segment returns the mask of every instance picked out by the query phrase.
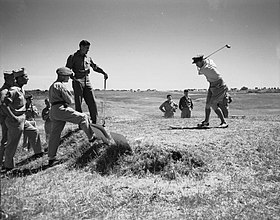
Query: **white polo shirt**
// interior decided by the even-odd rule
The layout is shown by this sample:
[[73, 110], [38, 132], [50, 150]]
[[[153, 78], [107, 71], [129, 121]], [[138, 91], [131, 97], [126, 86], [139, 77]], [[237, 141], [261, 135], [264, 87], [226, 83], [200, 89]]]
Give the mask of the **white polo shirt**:
[[218, 72], [216, 64], [210, 59], [206, 59], [205, 62], [205, 64], [199, 69], [198, 74], [201, 75], [205, 75], [206, 78], [208, 82], [215, 82], [221, 79], [220, 73]]

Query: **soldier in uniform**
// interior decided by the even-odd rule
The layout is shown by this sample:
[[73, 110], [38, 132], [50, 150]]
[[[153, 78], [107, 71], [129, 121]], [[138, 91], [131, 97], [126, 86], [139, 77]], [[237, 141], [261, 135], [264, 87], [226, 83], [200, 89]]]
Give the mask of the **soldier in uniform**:
[[191, 116], [191, 112], [193, 108], [193, 104], [192, 100], [189, 96], [188, 94], [189, 92], [186, 88], [184, 91], [184, 96], [182, 97], [181, 98], [179, 102], [179, 108], [181, 111], [181, 118], [190, 118]]
[[61, 133], [67, 121], [76, 124], [78, 124], [81, 129], [85, 132], [90, 142], [96, 141], [96, 137], [90, 125], [90, 121], [87, 115], [83, 113], [76, 111], [69, 106], [72, 102], [72, 96], [71, 92], [67, 89], [65, 85], [69, 80], [70, 76], [73, 75], [73, 71], [66, 67], [62, 67], [55, 70], [58, 76], [56, 81], [50, 86], [49, 91], [49, 99], [51, 103], [50, 117], [52, 122], [52, 127], [49, 141], [48, 150], [49, 162], [49, 166], [51, 166], [58, 162], [56, 155], [60, 140]]
[[7, 116], [5, 120], [8, 130], [8, 136], [7, 143], [5, 151], [5, 156], [4, 165], [2, 168], [2, 172], [6, 172], [14, 168], [14, 156], [22, 134], [24, 130], [25, 130], [35, 154], [34, 154], [33, 158], [38, 158], [43, 156], [38, 130], [27, 121], [25, 119], [26, 103], [25, 96], [25, 92], [23, 86], [27, 84], [28, 80], [28, 76], [24, 68], [20, 69], [13, 72], [16, 81], [14, 86], [9, 89], [4, 99], [4, 103], [5, 111], [7, 111]]
[[2, 136], [0, 148], [0, 166], [2, 166], [3, 159], [4, 153], [5, 148], [7, 143], [7, 139], [8, 129], [5, 123], [5, 120], [7, 116], [5, 112], [5, 108], [4, 106], [2, 107], [3, 102], [10, 87], [14, 85], [15, 81], [14, 76], [12, 71], [5, 71], [4, 74], [4, 81], [5, 81], [3, 85], [0, 89], [0, 123], [2, 131]]
[[159, 109], [164, 113], [164, 117], [167, 118], [172, 118], [174, 117], [174, 113], [178, 107], [178, 105], [172, 100], [172, 96], [170, 94], [168, 95], [167, 96], [167, 100], [160, 105]]
[[42, 110], [42, 119], [45, 121], [44, 126], [45, 133], [46, 137], [46, 143], [50, 142], [49, 141], [51, 129], [51, 125], [50, 114], [49, 115], [50, 111], [50, 103], [48, 98], [45, 99], [45, 103], [46, 107]]
[[79, 50], [73, 54], [69, 56], [67, 60], [66, 67], [70, 68], [75, 74], [71, 77], [73, 81], [72, 84], [74, 92], [75, 103], [75, 107], [76, 111], [82, 112], [82, 99], [84, 99], [89, 109], [91, 119], [92, 123], [96, 124], [98, 112], [93, 89], [89, 77], [90, 71], [90, 67], [96, 72], [100, 73], [104, 75], [104, 79], [107, 80], [109, 76], [104, 71], [104, 70], [97, 66], [89, 56], [87, 56], [90, 47], [90, 43], [86, 40], [82, 40], [79, 44]]
[[[27, 95], [25, 96], [26, 102], [26, 110], [25, 114], [26, 116], [26, 120], [29, 121], [32, 126], [37, 127], [35, 119], [35, 117], [39, 116], [39, 112], [37, 108], [33, 103], [33, 96], [31, 95]], [[24, 149], [26, 147], [29, 151], [30, 147], [30, 141], [29, 143], [25, 130], [23, 133], [23, 143], [22, 145]]]

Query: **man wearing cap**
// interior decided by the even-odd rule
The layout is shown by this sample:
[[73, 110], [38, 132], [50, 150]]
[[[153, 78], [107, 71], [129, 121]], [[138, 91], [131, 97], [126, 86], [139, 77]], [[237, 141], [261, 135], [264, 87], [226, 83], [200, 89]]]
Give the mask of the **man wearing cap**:
[[11, 86], [13, 86], [15, 82], [14, 76], [12, 71], [5, 71], [4, 74], [4, 81], [5, 81], [3, 85], [0, 89], [0, 123], [2, 131], [2, 137], [0, 147], [0, 166], [2, 166], [3, 159], [4, 153], [5, 148], [7, 143], [7, 139], [8, 129], [5, 123], [5, 118], [6, 120], [7, 115], [5, 112], [5, 107], [3, 106], [4, 102], [4, 98], [5, 98], [7, 93]]
[[[25, 96], [26, 102], [26, 109], [25, 116], [26, 114], [26, 119], [32, 126], [37, 127], [35, 119], [35, 117], [39, 116], [39, 113], [37, 107], [33, 104], [32, 99], [33, 101], [33, 96], [30, 94]], [[24, 149], [26, 147], [28, 151], [30, 148], [30, 141], [29, 143], [25, 130], [23, 133], [23, 143], [22, 145]]]
[[96, 124], [98, 112], [93, 89], [89, 77], [90, 71], [90, 67], [96, 72], [100, 73], [104, 75], [104, 79], [107, 80], [109, 76], [104, 71], [104, 70], [97, 66], [89, 56], [87, 56], [90, 47], [90, 43], [86, 40], [82, 40], [79, 44], [79, 50], [73, 54], [69, 56], [67, 60], [66, 67], [70, 68], [75, 74], [71, 77], [73, 81], [72, 84], [74, 92], [75, 106], [76, 111], [82, 112], [82, 99], [84, 99], [89, 109], [91, 119], [92, 123]]
[[27, 84], [28, 80], [29, 80], [26, 72], [24, 68], [19, 69], [21, 70], [12, 71], [15, 78], [15, 85], [10, 88], [6, 95], [4, 101], [4, 105], [7, 112], [7, 116], [5, 120], [8, 130], [8, 139], [5, 151], [4, 167], [2, 168], [2, 172], [6, 172], [14, 168], [14, 162], [13, 158], [16, 152], [17, 147], [24, 129], [25, 130], [35, 154], [34, 154], [33, 158], [38, 158], [43, 156], [38, 130], [27, 121], [25, 119], [26, 103], [25, 96], [25, 92], [23, 86]]
[[87, 115], [83, 113], [76, 111], [69, 106], [72, 102], [72, 96], [71, 92], [67, 89], [65, 85], [69, 80], [69, 79], [73, 74], [72, 70], [66, 67], [62, 67], [55, 70], [58, 76], [56, 81], [50, 86], [49, 91], [49, 100], [51, 103], [50, 117], [52, 122], [52, 126], [48, 148], [49, 164], [50, 166], [59, 161], [56, 159], [56, 155], [60, 140], [60, 136], [63, 129], [67, 121], [76, 124], [78, 124], [80, 128], [84, 131], [88, 138], [91, 143], [96, 140], [95, 135], [90, 126], [90, 121]]
[[192, 64], [196, 64], [198, 70], [198, 74], [200, 75], [204, 75], [209, 83], [210, 85], [208, 91], [206, 102], [205, 111], [205, 120], [198, 124], [199, 127], [209, 126], [209, 121], [211, 110], [212, 107], [213, 109], [218, 116], [221, 121], [219, 127], [224, 128], [228, 127], [228, 125], [225, 120], [222, 110], [219, 108], [218, 103], [222, 101], [226, 95], [228, 90], [228, 88], [224, 82], [220, 74], [217, 69], [216, 64], [210, 59], [204, 59], [202, 54], [192, 58], [193, 60]]
[[191, 112], [193, 108], [193, 104], [192, 99], [189, 97], [188, 92], [189, 94], [189, 90], [185, 89], [184, 92], [184, 96], [180, 98], [179, 104], [179, 108], [181, 111], [181, 118], [190, 118], [191, 116]]

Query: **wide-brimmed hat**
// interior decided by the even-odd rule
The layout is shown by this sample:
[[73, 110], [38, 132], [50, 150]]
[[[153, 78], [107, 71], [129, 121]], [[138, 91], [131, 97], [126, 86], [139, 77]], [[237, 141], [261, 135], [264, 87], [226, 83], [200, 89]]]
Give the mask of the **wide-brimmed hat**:
[[198, 55], [192, 58], [193, 61], [192, 64], [194, 64], [195, 63], [203, 60], [204, 55]]
[[57, 69], [56, 72], [58, 75], [63, 76], [69, 76], [74, 74], [72, 70], [66, 67], [61, 67]]

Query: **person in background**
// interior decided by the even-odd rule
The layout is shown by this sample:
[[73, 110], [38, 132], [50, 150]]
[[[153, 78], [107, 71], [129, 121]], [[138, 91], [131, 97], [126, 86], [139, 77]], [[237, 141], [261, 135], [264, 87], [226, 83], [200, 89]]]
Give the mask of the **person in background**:
[[228, 118], [229, 114], [229, 105], [232, 101], [232, 97], [227, 93], [223, 100], [222, 101], [218, 103], [218, 105], [221, 109], [225, 118]]
[[34, 151], [33, 158], [38, 158], [43, 156], [38, 130], [33, 126], [25, 119], [26, 106], [25, 93], [23, 86], [27, 84], [29, 79], [25, 69], [23, 68], [12, 72], [15, 78], [15, 85], [10, 88], [7, 93], [4, 99], [4, 106], [7, 116], [5, 120], [8, 130], [7, 143], [5, 151], [5, 155], [4, 164], [1, 171], [3, 173], [10, 171], [14, 168], [14, 156], [22, 134], [25, 129], [26, 134]]
[[60, 162], [57, 160], [56, 155], [58, 148], [61, 134], [67, 121], [76, 124], [78, 124], [80, 128], [84, 131], [88, 138], [89, 142], [93, 142], [97, 139], [90, 125], [90, 121], [87, 115], [83, 113], [76, 111], [69, 106], [72, 102], [72, 96], [71, 92], [67, 89], [65, 85], [69, 80], [71, 75], [73, 75], [73, 71], [66, 67], [61, 67], [56, 70], [57, 76], [57, 80], [50, 86], [49, 91], [49, 100], [51, 103], [50, 116], [51, 122], [52, 120], [51, 126], [51, 130], [48, 148], [49, 166], [52, 166]]
[[[26, 102], [26, 109], [25, 116], [26, 114], [26, 119], [32, 126], [37, 127], [36, 123], [35, 118], [39, 116], [39, 112], [37, 108], [33, 103], [33, 96], [30, 94], [25, 96]], [[23, 133], [23, 142], [22, 146], [28, 150], [30, 150], [30, 143], [28, 139], [25, 130]]]
[[8, 129], [5, 123], [5, 118], [6, 120], [7, 115], [5, 111], [5, 107], [3, 106], [2, 108], [2, 106], [4, 103], [4, 98], [5, 98], [8, 91], [14, 84], [15, 82], [14, 76], [12, 71], [4, 71], [4, 83], [0, 89], [0, 123], [2, 132], [2, 136], [0, 146], [0, 166], [2, 166], [5, 148], [7, 144], [7, 141]]
[[179, 102], [179, 108], [181, 111], [181, 118], [190, 118], [191, 116], [191, 112], [193, 108], [193, 104], [192, 100], [189, 96], [188, 93], [189, 95], [189, 90], [185, 89], [184, 92], [184, 96], [182, 97], [181, 98]]
[[75, 110], [82, 113], [82, 99], [84, 99], [89, 109], [91, 119], [93, 124], [97, 124], [97, 119], [98, 113], [93, 88], [91, 84], [89, 76], [90, 72], [90, 67], [96, 72], [100, 73], [104, 75], [104, 79], [107, 80], [108, 76], [106, 72], [96, 65], [93, 61], [91, 57], [87, 56], [90, 47], [90, 43], [86, 40], [82, 40], [79, 44], [79, 50], [74, 53], [68, 57], [67, 61], [66, 66], [74, 72], [74, 76], [71, 76], [72, 80], [73, 91], [74, 91]]
[[223, 100], [227, 93], [228, 89], [221, 76], [217, 69], [216, 64], [210, 59], [204, 59], [202, 54], [192, 58], [193, 60], [192, 64], [196, 64], [198, 70], [198, 74], [200, 75], [204, 75], [209, 83], [209, 87], [207, 95], [205, 110], [205, 120], [198, 124], [198, 128], [199, 127], [209, 126], [209, 122], [211, 110], [211, 108], [213, 109], [221, 121], [219, 127], [223, 128], [227, 128], [229, 126], [228, 125], [225, 120], [222, 110], [219, 108], [218, 103]]
[[46, 142], [47, 144], [49, 141], [51, 131], [51, 127], [50, 112], [50, 103], [48, 98], [47, 97], [44, 101], [46, 106], [42, 111], [42, 119], [43, 119], [45, 123], [44, 122], [44, 126]]
[[172, 118], [174, 117], [174, 113], [178, 107], [178, 105], [172, 100], [172, 96], [169, 94], [167, 96], [167, 100], [160, 105], [159, 109], [164, 113], [164, 117], [167, 118]]

